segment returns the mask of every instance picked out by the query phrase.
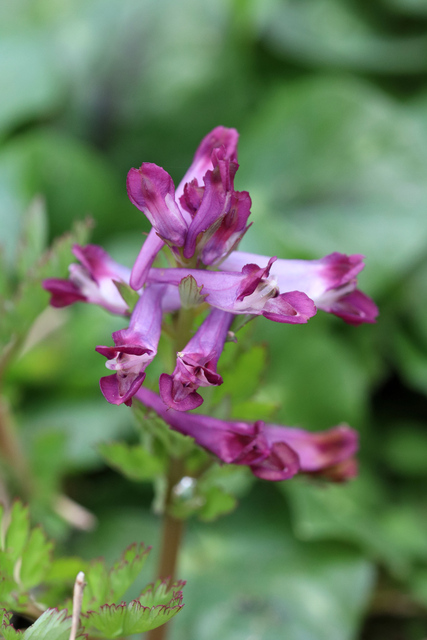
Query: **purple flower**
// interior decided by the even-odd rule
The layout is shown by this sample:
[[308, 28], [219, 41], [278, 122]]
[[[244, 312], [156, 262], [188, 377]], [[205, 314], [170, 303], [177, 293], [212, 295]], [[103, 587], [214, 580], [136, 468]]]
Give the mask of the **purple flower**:
[[152, 409], [173, 429], [185, 435], [193, 437], [198, 444], [212, 453], [225, 463], [249, 466], [253, 474], [265, 480], [277, 481], [288, 479], [299, 472], [326, 476], [338, 481], [353, 477], [355, 473], [354, 455], [358, 448], [358, 437], [356, 432], [347, 426], [338, 426], [323, 432], [313, 433], [298, 429], [276, 425], [268, 425], [261, 421], [251, 423], [236, 421], [224, 421], [208, 416], [196, 414], [187, 414], [166, 408], [159, 396], [148, 389], [140, 389], [135, 396], [145, 405]]
[[165, 283], [179, 285], [182, 279], [190, 275], [195, 279], [198, 287], [203, 287], [202, 294], [207, 296], [206, 301], [212, 306], [234, 314], [246, 314], [261, 315], [276, 322], [297, 324], [304, 323], [317, 312], [313, 302], [306, 294], [299, 291], [292, 291], [280, 294], [276, 280], [268, 277], [270, 270], [275, 258], [270, 258], [267, 266], [262, 268], [255, 264], [246, 264], [240, 273], [220, 271], [212, 271], [192, 269], [151, 269], [148, 278], [149, 282]]
[[[179, 258], [182, 246], [186, 258], [193, 256], [198, 233], [196, 229], [204, 230], [216, 224], [221, 224], [216, 219], [228, 216], [233, 202], [233, 212], [236, 208], [236, 203], [233, 199], [233, 179], [237, 166], [237, 148], [238, 134], [235, 129], [229, 129], [220, 126], [216, 128], [203, 139], [196, 152], [191, 166], [175, 191], [172, 179], [165, 170], [152, 163], [143, 163], [139, 169], [131, 169], [128, 174], [127, 183], [128, 195], [132, 203], [145, 214], [153, 226], [138, 256], [132, 271], [130, 282], [132, 287], [137, 290], [143, 286], [149, 268], [158, 252], [166, 241]], [[245, 222], [243, 222], [245, 207], [241, 206], [240, 215], [233, 213], [225, 224], [233, 227], [234, 235], [243, 233]], [[229, 236], [225, 240], [229, 245]], [[211, 236], [216, 229], [211, 230]]]
[[70, 276], [68, 280], [52, 278], [43, 280], [43, 288], [51, 294], [50, 304], [55, 307], [64, 307], [79, 301], [98, 304], [114, 314], [125, 315], [128, 311], [128, 306], [119, 293], [113, 281], [129, 283], [130, 270], [114, 261], [102, 248], [96, 245], [88, 245], [84, 246], [74, 245], [72, 251], [81, 264], [70, 264], [69, 269]]
[[[314, 302], [318, 308], [341, 317], [349, 324], [358, 325], [362, 323], [373, 323], [378, 313], [378, 308], [370, 298], [357, 289], [357, 275], [364, 268], [363, 256], [359, 254], [347, 255], [335, 252], [319, 260], [293, 260], [277, 259], [272, 269], [272, 274], [277, 280], [279, 288], [285, 291], [294, 289], [306, 293]], [[247, 262], [255, 260], [267, 261], [269, 257], [238, 251], [234, 251], [221, 265], [222, 270], [235, 272], [240, 271]]]
[[224, 148], [213, 152], [212, 157], [213, 171], [207, 171], [203, 179], [205, 185], [204, 189], [193, 183], [187, 184], [181, 202], [186, 209], [193, 217], [187, 233], [183, 252], [185, 258], [190, 259], [196, 252], [201, 254], [202, 263], [210, 265], [223, 258], [241, 238], [245, 232], [247, 219], [250, 213], [251, 201], [248, 192], [234, 192], [234, 177], [239, 165], [226, 157]]
[[176, 367], [172, 375], [162, 374], [159, 382], [161, 398], [167, 406], [180, 411], [186, 411], [194, 409], [203, 403], [203, 399], [197, 392], [198, 387], [216, 386], [222, 384], [223, 380], [216, 370], [218, 360], [223, 349], [229, 327], [233, 318], [231, 314], [213, 308], [208, 316], [183, 350], [177, 353]]
[[102, 377], [100, 381], [101, 390], [107, 401], [113, 404], [124, 404], [131, 406], [133, 396], [142, 384], [145, 378], [145, 369], [155, 357], [161, 332], [162, 312], [161, 302], [166, 290], [164, 286], [150, 285], [144, 290], [131, 316], [128, 328], [112, 333], [115, 347], [101, 346], [96, 347], [96, 351], [108, 358], [106, 368], [117, 372], [110, 376]]
[[138, 169], [131, 169], [128, 174], [127, 181], [128, 196], [133, 204], [144, 213], [162, 240], [173, 246], [182, 247], [184, 243], [188, 226], [175, 200], [175, 188], [171, 177], [165, 170], [155, 164], [146, 162]]

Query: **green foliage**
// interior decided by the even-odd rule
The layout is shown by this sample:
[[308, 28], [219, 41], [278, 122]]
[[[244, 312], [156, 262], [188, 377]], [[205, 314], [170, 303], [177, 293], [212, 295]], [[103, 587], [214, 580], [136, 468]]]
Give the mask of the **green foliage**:
[[99, 559], [93, 562], [88, 568], [85, 575], [87, 585], [84, 592], [82, 611], [85, 612], [99, 607], [104, 604], [111, 604], [120, 600], [139, 575], [144, 565], [150, 550], [141, 543], [132, 545], [125, 551], [121, 559], [114, 564], [110, 571], [108, 570], [104, 561]]
[[135, 291], [128, 285], [122, 282], [116, 281], [114, 283], [119, 292], [121, 296], [128, 306], [130, 314], [133, 310], [139, 298], [139, 294]]
[[[71, 625], [71, 616], [67, 616], [67, 610], [60, 611], [53, 609], [47, 609], [37, 620], [37, 621], [23, 632], [15, 631], [9, 623], [11, 614], [7, 614], [4, 610], [0, 610], [0, 615], [3, 614], [3, 618], [0, 624], [0, 636], [6, 640], [68, 640], [70, 635]], [[76, 638], [83, 638], [82, 634], [78, 633]]]
[[88, 614], [88, 624], [93, 627], [106, 638], [115, 638], [148, 631], [166, 623], [182, 609], [182, 593], [172, 590], [183, 585], [177, 584], [173, 584], [171, 588], [167, 593], [168, 604], [153, 606], [149, 608], [141, 604], [139, 600], [134, 600], [127, 605], [123, 604], [119, 605], [105, 605], [97, 611], [90, 611]]
[[[427, 392], [426, 241], [427, 89], [424, 74], [427, 31], [425, 0], [382, 0], [378, 4], [350, 0], [17, 0], [0, 4], [0, 367], [8, 365], [3, 388], [20, 418], [16, 430], [30, 461], [33, 483], [32, 508], [46, 527], [52, 521], [52, 502], [66, 473], [77, 498], [99, 514], [100, 528], [111, 500], [129, 487], [115, 474], [103, 474], [102, 490], [87, 491], [88, 471], [100, 470], [99, 442], [131, 436], [130, 411], [106, 405], [99, 394], [97, 378], [103, 372], [93, 345], [105, 344], [111, 331], [125, 326], [102, 311], [82, 306], [40, 318], [44, 330], [59, 329], [16, 361], [36, 317], [49, 298], [38, 286], [41, 278], [66, 276], [71, 243], [60, 250], [62, 257], [47, 274], [40, 272], [48, 216], [51, 238], [88, 212], [98, 221], [95, 240], [130, 267], [148, 228], [145, 218], [125, 199], [126, 170], [148, 160], [166, 167], [178, 184], [201, 137], [219, 122], [241, 131], [236, 188], [250, 191], [254, 224], [241, 249], [270, 255], [316, 258], [333, 251], [365, 254], [366, 268], [360, 286], [380, 303], [381, 315], [377, 327], [349, 328], [321, 312], [305, 327], [278, 326], [258, 319], [255, 337], [272, 344], [267, 361], [260, 351], [227, 358], [227, 348], [246, 347], [250, 338], [239, 330], [237, 345], [227, 345], [218, 370], [225, 379], [217, 394], [205, 389], [202, 412], [251, 421], [256, 418], [311, 428], [330, 427], [344, 419], [361, 431], [361, 484], [326, 489], [292, 482], [285, 484], [293, 524], [285, 524], [276, 547], [267, 535], [280, 527], [273, 517], [269, 529], [245, 544], [255, 521], [261, 521], [275, 488], [266, 486], [256, 515], [229, 532], [226, 523], [188, 541], [194, 557], [190, 577], [195, 579], [191, 621], [179, 620], [173, 640], [262, 635], [289, 638], [357, 637], [369, 589], [366, 562], [381, 564], [383, 580], [391, 571], [404, 597], [426, 603], [426, 556], [424, 550], [427, 527], [422, 507], [425, 492], [425, 398]], [[175, 508], [201, 514], [202, 504], [217, 488], [233, 496], [252, 479], [241, 468], [199, 488], [210, 459], [161, 423], [147, 420], [142, 453], [120, 444], [113, 454], [126, 458], [123, 466], [139, 475], [153, 455], [153, 466], [163, 467], [170, 452], [189, 457], [187, 476], [195, 481], [180, 495]], [[137, 484], [119, 514], [139, 532], [141, 503], [152, 498]], [[54, 577], [43, 595], [48, 606], [55, 606]], [[57, 566], [69, 588], [75, 566]], [[249, 591], [254, 572], [268, 598]], [[291, 525], [302, 540], [295, 548], [287, 538]], [[74, 553], [85, 546], [86, 536], [73, 536]], [[411, 640], [424, 636], [407, 628], [399, 634]], [[15, 584], [13, 575], [0, 584], [1, 594]], [[224, 575], [237, 577], [225, 594]], [[117, 522], [110, 521], [111, 536], [119, 537]], [[270, 565], [265, 540], [276, 552]]]
[[30, 590], [41, 583], [47, 575], [51, 567], [52, 559], [53, 543], [48, 540], [42, 530], [37, 527], [30, 531], [28, 507], [23, 506], [21, 502], [15, 502], [7, 519], [3, 508], [1, 527], [3, 533], [0, 551], [0, 603], [18, 611], [25, 612], [31, 599]]
[[165, 469], [165, 463], [161, 458], [153, 456], [148, 450], [139, 445], [135, 445], [131, 446], [124, 443], [117, 442], [115, 443], [104, 443], [99, 446], [99, 451], [108, 464], [120, 472], [131, 480], [139, 481], [152, 479], [164, 473]]
[[190, 275], [182, 279], [179, 285], [179, 292], [181, 304], [183, 308], [188, 309], [194, 308], [200, 306], [205, 300], [208, 294], [202, 294], [203, 286], [198, 287], [197, 283], [194, 277]]
[[56, 240], [50, 249], [45, 252], [46, 220], [46, 214], [43, 203], [40, 199], [33, 202], [24, 218], [22, 232], [20, 240], [16, 273], [12, 273], [9, 278], [10, 282], [7, 288], [12, 291], [11, 298], [7, 299], [0, 298], [0, 312], [2, 316], [2, 321], [0, 329], [0, 347], [3, 351], [3, 358], [10, 357], [8, 349], [15, 349], [23, 344], [32, 324], [40, 313], [46, 308], [47, 294], [41, 287], [44, 278], [65, 276], [72, 257], [71, 250], [73, 244], [84, 244], [87, 240], [91, 223], [88, 221], [75, 223], [71, 232]]
[[[140, 598], [127, 604], [121, 600], [139, 577], [151, 548], [142, 543], [130, 545], [119, 560], [108, 570], [105, 561], [99, 559], [88, 564], [77, 558], [63, 558], [52, 561], [53, 543], [48, 540], [39, 527], [30, 530], [28, 508], [15, 501], [9, 516], [9, 523], [5, 522], [4, 511], [0, 524], [3, 536], [0, 551], [0, 605], [17, 612], [34, 614], [34, 608], [39, 609], [41, 616], [20, 637], [35, 640], [61, 640], [69, 637], [71, 621], [66, 612], [72, 609], [72, 601], [68, 599], [63, 610], [49, 609], [43, 612], [44, 605], [36, 602], [32, 591], [36, 586], [38, 597], [46, 596], [47, 600], [52, 600], [55, 596], [62, 595], [64, 586], [69, 587], [82, 566], [86, 569], [85, 577], [86, 585], [83, 594], [81, 625], [86, 632], [96, 629], [105, 639], [148, 631], [166, 622], [182, 609], [182, 582], [172, 583], [161, 581], [155, 585], [148, 585], [142, 592]], [[5, 609], [0, 609], [0, 635], [6, 640], [13, 640], [18, 635], [9, 624], [10, 616]], [[62, 606], [58, 600], [55, 605]]]

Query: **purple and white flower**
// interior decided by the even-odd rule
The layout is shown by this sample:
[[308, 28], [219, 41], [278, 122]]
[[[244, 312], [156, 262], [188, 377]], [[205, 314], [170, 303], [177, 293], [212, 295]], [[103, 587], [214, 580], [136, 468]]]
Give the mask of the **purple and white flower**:
[[165, 404], [169, 407], [179, 411], [188, 411], [196, 408], [203, 403], [203, 399], [197, 391], [199, 387], [217, 386], [223, 383], [222, 377], [216, 371], [218, 360], [223, 349], [229, 327], [233, 319], [233, 315], [217, 309], [213, 309], [183, 350], [177, 353], [176, 367], [172, 375], [162, 374], [159, 381], [160, 394]]
[[124, 404], [131, 406], [133, 396], [142, 384], [146, 376], [145, 369], [155, 357], [161, 332], [162, 312], [162, 299], [167, 287], [152, 285], [146, 287], [135, 307], [130, 319], [129, 327], [113, 333], [114, 347], [102, 346], [96, 347], [96, 351], [107, 358], [106, 368], [115, 372], [113, 375], [102, 377], [100, 381], [101, 390], [107, 401], [113, 404]]
[[85, 246], [74, 245], [72, 251], [81, 264], [72, 263], [69, 267], [69, 280], [63, 279], [50, 278], [43, 281], [43, 288], [51, 294], [50, 304], [54, 307], [65, 307], [79, 301], [100, 305], [112, 313], [126, 316], [128, 312], [128, 306], [120, 294], [114, 282], [121, 282], [129, 284], [130, 270], [114, 261], [105, 250], [98, 246], [90, 244]]
[[132, 287], [137, 290], [143, 286], [149, 269], [159, 251], [166, 242], [181, 261], [192, 258], [197, 250], [205, 264], [212, 264], [224, 257], [236, 245], [247, 229], [246, 222], [250, 212], [250, 197], [246, 192], [234, 192], [233, 180], [237, 169], [237, 131], [220, 126], [216, 128], [203, 139], [196, 152], [191, 166], [176, 190], [171, 177], [165, 170], [152, 163], [143, 163], [139, 169], [131, 169], [128, 174], [127, 183], [128, 195], [132, 203], [146, 215], [153, 227], [144, 243], [133, 268], [130, 281]]
[[269, 277], [269, 273], [275, 258], [270, 258], [266, 267], [260, 267], [255, 264], [245, 264], [240, 273], [232, 272], [174, 268], [168, 269], [150, 269], [148, 276], [148, 282], [173, 284], [178, 286], [185, 277], [192, 276], [195, 280], [198, 287], [203, 287], [201, 293], [207, 296], [206, 301], [209, 305], [233, 314], [244, 314], [261, 315], [275, 322], [297, 324], [306, 323], [308, 319], [315, 315], [316, 308], [313, 302], [305, 293], [298, 291], [287, 291], [281, 294], [277, 281]]
[[[276, 280], [279, 288], [284, 291], [297, 290], [305, 293], [315, 304], [318, 308], [341, 317], [349, 324], [374, 323], [378, 313], [378, 309], [373, 300], [357, 289], [357, 275], [364, 267], [363, 256], [359, 254], [347, 255], [336, 252], [318, 260], [277, 259], [272, 267], [272, 275]], [[257, 260], [261, 262], [268, 261], [268, 257], [239, 251], [235, 251], [220, 265], [224, 271], [239, 272], [248, 262]]]

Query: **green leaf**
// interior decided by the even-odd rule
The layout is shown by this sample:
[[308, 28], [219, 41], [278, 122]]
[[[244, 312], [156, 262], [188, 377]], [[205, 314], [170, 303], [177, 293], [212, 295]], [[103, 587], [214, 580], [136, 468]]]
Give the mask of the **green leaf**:
[[23, 551], [21, 558], [22, 560], [20, 570], [20, 581], [24, 589], [28, 590], [40, 584], [46, 576], [49, 571], [52, 562], [51, 557], [53, 549], [53, 543], [48, 541], [44, 533], [40, 527], [37, 527], [32, 530], [28, 541]]
[[133, 600], [127, 605], [105, 605], [95, 612], [91, 611], [88, 615], [89, 623], [93, 627], [107, 638], [115, 638], [139, 633], [143, 633], [156, 628], [166, 623], [182, 609], [182, 596], [178, 596], [170, 601], [168, 606], [161, 605], [150, 608], [145, 607], [137, 600]]
[[113, 281], [119, 293], [128, 306], [130, 314], [133, 310], [140, 297], [139, 294], [128, 285], [126, 283], [118, 281]]
[[151, 549], [151, 547], [147, 547], [142, 543], [138, 544], [134, 543], [127, 548], [123, 554], [121, 559], [113, 565], [109, 575], [111, 590], [111, 602], [118, 602], [124, 595], [128, 589], [135, 581], [141, 572], [144, 566]]
[[190, 275], [183, 278], [180, 283], [178, 288], [182, 307], [186, 309], [195, 308], [204, 303], [207, 296], [207, 294], [202, 294], [203, 285], [199, 287], [194, 277]]
[[20, 636], [19, 632], [15, 630], [13, 626], [10, 623], [12, 616], [12, 612], [8, 612], [4, 609], [0, 609], [0, 637], [6, 640], [17, 640]]
[[64, 87], [64, 78], [55, 55], [53, 56], [45, 35], [33, 29], [20, 32], [16, 30], [2, 35], [0, 42], [0, 93], [5, 98], [1, 101], [0, 112], [0, 137], [4, 136], [8, 129], [15, 127], [25, 122], [50, 113], [60, 102]]
[[17, 274], [20, 279], [24, 278], [31, 268], [33, 268], [41, 256], [46, 247], [48, 230], [48, 223], [45, 202], [43, 198], [39, 196], [33, 200], [22, 220], [22, 230], [18, 247], [17, 266]]
[[204, 493], [205, 503], [199, 511], [198, 514], [201, 520], [209, 522], [215, 520], [220, 516], [229, 513], [235, 509], [237, 505], [236, 499], [228, 493], [220, 488], [212, 486]]
[[[231, 399], [232, 403], [251, 399], [258, 388], [260, 383], [260, 378], [266, 367], [266, 348], [261, 345], [257, 345], [246, 351], [242, 352], [238, 356], [233, 358], [233, 360], [227, 368], [227, 374], [224, 378], [224, 383], [215, 390], [215, 401], [218, 402], [227, 395]], [[247, 375], [250, 370], [250, 376]]]
[[89, 219], [88, 221], [75, 223], [71, 231], [55, 241], [52, 246], [43, 256], [21, 284], [13, 300], [8, 304], [7, 311], [0, 328], [0, 343], [6, 344], [13, 337], [22, 341], [36, 318], [47, 307], [48, 295], [41, 285], [43, 279], [51, 277], [59, 277], [67, 275], [69, 265], [73, 260], [71, 250], [73, 244], [84, 244], [87, 240], [91, 223]]
[[148, 585], [142, 590], [141, 594], [138, 598], [138, 601], [143, 605], [150, 608], [156, 606], [163, 605], [167, 606], [171, 599], [176, 597], [176, 592], [180, 591], [185, 586], [186, 582], [184, 581], [176, 581], [171, 584], [169, 579], [158, 579], [156, 582]]
[[4, 549], [6, 550], [11, 561], [14, 562], [20, 557], [27, 542], [30, 530], [29, 515], [28, 507], [18, 501], [14, 501], [10, 515], [10, 522], [6, 532]]
[[67, 610], [47, 609], [32, 626], [25, 630], [22, 636], [22, 640], [69, 640], [72, 619], [71, 616], [67, 616]]
[[263, 31], [269, 34], [265, 43], [275, 51], [316, 66], [329, 66], [385, 73], [411, 73], [425, 69], [425, 62], [421, 59], [426, 46], [425, 36], [401, 36], [383, 35], [370, 26], [371, 21], [364, 19], [363, 13], [349, 0], [291, 0], [285, 3], [275, 3]]
[[90, 563], [85, 575], [86, 586], [83, 593], [82, 612], [86, 612], [90, 609], [95, 608], [108, 601], [110, 591], [110, 587], [108, 571], [104, 561], [101, 559], [97, 559]]
[[365, 471], [357, 479], [344, 486], [338, 485], [319, 486], [305, 481], [284, 482], [279, 485], [290, 501], [295, 529], [298, 535], [304, 540], [341, 539], [349, 541], [356, 545], [370, 557], [381, 561], [397, 576], [401, 578], [407, 576], [413, 560], [419, 557], [420, 551], [427, 554], [427, 546], [412, 548], [401, 534], [401, 529], [410, 531], [420, 526], [416, 519], [398, 510], [397, 514], [381, 506], [385, 501], [377, 481]]
[[125, 443], [116, 442], [114, 443], [103, 443], [98, 447], [99, 451], [108, 464], [130, 479], [137, 481], [142, 481], [154, 478], [165, 472], [165, 464], [163, 460], [155, 456], [140, 445], [129, 445]]
[[173, 430], [159, 417], [153, 412], [138, 402], [134, 402], [132, 408], [139, 427], [161, 445], [164, 451], [169, 455], [175, 458], [179, 458], [188, 454], [194, 447], [194, 442], [193, 438], [181, 434]]

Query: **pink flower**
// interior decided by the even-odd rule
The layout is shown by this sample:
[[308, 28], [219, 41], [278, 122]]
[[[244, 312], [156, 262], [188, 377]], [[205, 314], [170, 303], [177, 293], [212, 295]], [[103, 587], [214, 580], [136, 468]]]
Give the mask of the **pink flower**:
[[[359, 254], [347, 255], [335, 252], [319, 260], [295, 260], [277, 259], [272, 267], [272, 275], [277, 281], [278, 286], [282, 291], [297, 290], [303, 292], [312, 299], [318, 308], [336, 315], [344, 319], [348, 324], [374, 323], [378, 313], [378, 308], [370, 298], [357, 289], [357, 275], [364, 267], [363, 256]], [[268, 257], [239, 251], [235, 251], [222, 263], [221, 268], [226, 271], [237, 272], [250, 261], [267, 261]]]
[[128, 306], [119, 293], [114, 283], [115, 281], [129, 284], [130, 270], [114, 261], [107, 252], [97, 245], [87, 245], [83, 247], [74, 244], [72, 251], [81, 264], [70, 264], [69, 269], [70, 275], [68, 280], [52, 278], [43, 281], [43, 288], [52, 294], [50, 304], [55, 307], [64, 307], [79, 301], [100, 305], [112, 313], [124, 315], [128, 312]]
[[203, 398], [196, 391], [200, 387], [216, 386], [222, 384], [223, 380], [216, 370], [218, 360], [223, 349], [229, 327], [233, 318], [231, 314], [213, 308], [208, 316], [183, 350], [177, 353], [176, 367], [172, 375], [162, 374], [159, 381], [161, 398], [167, 406], [180, 411], [185, 411], [194, 409], [203, 403]]
[[271, 258], [265, 267], [260, 267], [256, 264], [246, 264], [240, 272], [211, 271], [194, 269], [150, 269], [148, 277], [149, 282], [173, 284], [178, 286], [183, 278], [191, 276], [195, 279], [198, 287], [202, 287], [202, 294], [206, 295], [206, 302], [212, 306], [234, 314], [246, 314], [261, 315], [276, 322], [296, 324], [306, 323], [309, 318], [315, 315], [316, 311], [314, 303], [305, 293], [298, 291], [288, 291], [281, 294], [275, 278], [269, 278], [269, 273], [275, 258]]
[[236, 245], [247, 229], [246, 222], [250, 212], [250, 199], [248, 193], [234, 191], [234, 176], [237, 170], [237, 131], [220, 126], [216, 128], [203, 139], [196, 152], [191, 166], [175, 191], [172, 179], [165, 170], [152, 163], [143, 163], [139, 169], [131, 169], [128, 174], [127, 183], [128, 194], [132, 203], [145, 214], [153, 226], [138, 256], [132, 271], [130, 282], [132, 287], [137, 290], [144, 284], [149, 269], [158, 252], [166, 241], [178, 259], [190, 259], [197, 252], [205, 264], [212, 264], [224, 257]]
[[199, 414], [188, 414], [166, 408], [159, 396], [150, 390], [142, 388], [137, 393], [135, 397], [146, 406], [152, 409], [173, 429], [185, 435], [193, 437], [198, 444], [212, 453], [225, 463], [249, 466], [253, 474], [262, 479], [273, 481], [285, 480], [299, 473], [322, 475], [336, 481], [342, 481], [355, 476], [356, 466], [353, 457], [358, 448], [358, 434], [348, 426], [338, 426], [322, 432], [311, 433], [300, 429], [265, 423], [261, 421], [251, 423], [236, 421], [225, 421]]
[[142, 384], [145, 378], [145, 369], [155, 357], [161, 332], [162, 310], [161, 300], [165, 293], [166, 287], [153, 285], [147, 287], [142, 294], [131, 316], [128, 328], [112, 333], [115, 347], [101, 346], [96, 347], [96, 351], [109, 359], [106, 364], [107, 368], [116, 372], [115, 374], [101, 378], [100, 383], [101, 390], [107, 401], [113, 404], [124, 404], [131, 406], [133, 396]]

